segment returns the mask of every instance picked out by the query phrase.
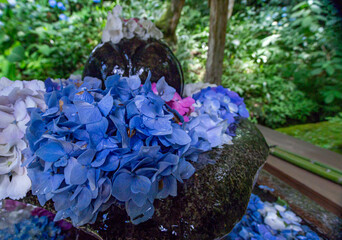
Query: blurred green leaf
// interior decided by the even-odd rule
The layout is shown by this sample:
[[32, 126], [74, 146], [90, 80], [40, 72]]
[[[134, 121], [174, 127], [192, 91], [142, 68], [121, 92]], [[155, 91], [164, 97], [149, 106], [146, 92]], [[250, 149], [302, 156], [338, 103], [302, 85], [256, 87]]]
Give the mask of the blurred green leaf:
[[334, 95], [330, 94], [331, 95], [327, 95], [324, 100], [325, 102], [325, 103], [329, 104], [333, 102], [334, 100]]
[[7, 56], [7, 60], [13, 63], [19, 62], [23, 60], [25, 57], [25, 49], [20, 45], [15, 47], [14, 47], [11, 52], [9, 56]]
[[309, 16], [305, 17], [302, 21], [302, 25], [304, 28], [309, 27], [310, 27], [313, 21], [312, 17]]
[[1, 66], [3, 73], [3, 75], [9, 79], [14, 80], [16, 79], [16, 71], [15, 64], [12, 63], [4, 59], [2, 62]]
[[335, 70], [332, 66], [333, 65], [328, 64], [330, 65], [327, 65], [325, 69], [328, 74], [329, 76], [330, 74], [330, 76], [334, 74]]
[[321, 68], [317, 68], [311, 71], [311, 75], [317, 75], [321, 73], [322, 73], [323, 69]]
[[296, 11], [296, 10], [305, 8], [309, 6], [307, 2], [305, 1], [303, 1], [299, 3], [292, 8], [292, 11]]
[[38, 46], [39, 51], [45, 55], [45, 56], [49, 56], [55, 49], [47, 45], [42, 45]]

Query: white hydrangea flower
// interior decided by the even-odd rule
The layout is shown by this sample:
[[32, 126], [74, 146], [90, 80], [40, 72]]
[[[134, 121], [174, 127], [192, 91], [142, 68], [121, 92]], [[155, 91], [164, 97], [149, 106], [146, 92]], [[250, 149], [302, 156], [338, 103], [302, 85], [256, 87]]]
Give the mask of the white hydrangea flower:
[[265, 201], [264, 206], [263, 208], [258, 210], [259, 211], [261, 215], [265, 217], [269, 212], [277, 213], [277, 211], [273, 205], [274, 204], [268, 203], [270, 202], [266, 202]]
[[125, 21], [125, 25], [123, 29], [124, 29], [124, 37], [128, 39], [130, 39], [134, 37], [135, 36], [135, 32], [137, 28], [139, 28], [141, 27], [137, 25], [139, 24], [133, 19], [129, 19], [126, 23]]
[[159, 40], [159, 39], [163, 38], [163, 34], [154, 24], [153, 26], [150, 30], [149, 35], [154, 38]]
[[135, 36], [139, 37], [139, 38], [143, 39], [146, 33], [146, 30], [138, 24], [138, 26], [134, 31]]
[[200, 91], [205, 88], [210, 87], [217, 87], [217, 85], [216, 84], [212, 84], [208, 83], [199, 82], [197, 83], [193, 83], [187, 84], [184, 86], [184, 90], [183, 93], [184, 97], [192, 97], [192, 95]]
[[269, 225], [272, 229], [281, 231], [285, 229], [286, 227], [284, 222], [276, 213], [272, 212], [268, 212], [264, 220], [265, 224]]
[[31, 186], [31, 182], [27, 175], [26, 168], [21, 166], [23, 159], [22, 151], [27, 147], [24, 137], [27, 123], [28, 123], [30, 119], [27, 108], [37, 107], [43, 110], [46, 109], [44, 98], [45, 87], [43, 82], [38, 80], [26, 81], [11, 81], [6, 78], [1, 78], [0, 81], [0, 199], [8, 198], [17, 199], [24, 197]]
[[280, 214], [283, 218], [286, 223], [289, 224], [300, 225], [301, 219], [300, 217], [299, 217], [293, 212], [289, 210], [282, 212], [280, 212]]
[[289, 225], [285, 228], [288, 230], [298, 231], [297, 232], [303, 231], [303, 230], [300, 226], [296, 225]]
[[118, 5], [116, 6], [115, 6], [112, 12], [113, 13], [108, 12], [107, 21], [105, 28], [103, 32], [102, 39], [103, 42], [107, 42], [110, 41], [116, 44], [117, 43], [123, 38], [122, 23], [122, 21], [120, 17], [122, 9], [122, 7]]
[[146, 40], [150, 38], [161, 39], [163, 36], [162, 32], [149, 20], [145, 19], [134, 19], [124, 20], [121, 16], [122, 10], [121, 6], [118, 5], [114, 7], [113, 11], [108, 13], [106, 25], [102, 35], [102, 42], [107, 42], [111, 41], [115, 44], [120, 42], [122, 38], [131, 39], [136, 36], [144, 40]]

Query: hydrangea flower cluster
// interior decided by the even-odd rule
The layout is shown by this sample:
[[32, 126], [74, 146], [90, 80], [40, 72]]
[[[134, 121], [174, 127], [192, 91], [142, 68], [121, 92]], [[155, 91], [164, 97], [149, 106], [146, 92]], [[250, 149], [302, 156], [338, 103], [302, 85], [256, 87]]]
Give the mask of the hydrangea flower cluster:
[[301, 225], [302, 220], [286, 206], [282, 206], [276, 203], [264, 202], [256, 195], [252, 193], [246, 214], [230, 233], [226, 239], [236, 239], [240, 240], [249, 239], [272, 239], [276, 240], [295, 239], [305, 239], [320, 240], [319, 236], [306, 225]]
[[[58, 2], [54, 0], [49, 0], [48, 3], [51, 8], [56, 8], [56, 7], [61, 11], [63, 12], [66, 11], [66, 8], [64, 4], [62, 3], [64, 2]], [[64, 13], [60, 13], [58, 16], [59, 20], [64, 21], [68, 21], [69, 19]]]
[[0, 238], [9, 240], [26, 239], [42, 239], [61, 240], [65, 239], [64, 235], [61, 235], [61, 228], [55, 225], [55, 223], [48, 220], [46, 216], [39, 217], [35, 216], [31, 216], [31, 217], [11, 226], [11, 229], [7, 229], [1, 230], [0, 228]]
[[[32, 210], [31, 215], [34, 216], [40, 217], [44, 216], [47, 217], [49, 221], [53, 221], [55, 216], [56, 215], [52, 213], [45, 209], [38, 207], [36, 207]], [[55, 222], [55, 225], [61, 228], [62, 231], [67, 231], [71, 229], [72, 228], [72, 224], [66, 221], [62, 220]]]
[[54, 0], [49, 0], [49, 2], [48, 2], [50, 7], [52, 8], [56, 8], [54, 7], [58, 6], [56, 7], [62, 11], [65, 11], [66, 9], [66, 8], [62, 2], [58, 2]]
[[73, 226], [71, 224], [65, 221], [53, 222], [54, 214], [44, 209], [10, 199], [7, 199], [0, 202], [0, 239], [65, 239], [65, 233], [70, 236], [70, 230]]
[[124, 38], [130, 39], [136, 36], [144, 40], [146, 40], [150, 38], [161, 39], [163, 36], [162, 32], [149, 20], [145, 19], [141, 19], [133, 18], [126, 20], [120, 17], [122, 10], [121, 6], [118, 5], [114, 7], [113, 11], [108, 13], [106, 25], [102, 35], [102, 42], [107, 42], [111, 41], [115, 44], [120, 42]]
[[195, 170], [189, 160], [194, 160], [199, 153], [210, 149], [211, 144], [204, 132], [193, 129], [197, 123], [190, 121], [187, 127], [177, 124], [184, 119], [178, 112], [166, 104], [174, 98], [175, 90], [162, 79], [157, 83], [158, 95], [153, 93], [149, 75], [143, 86], [138, 76], [124, 77], [115, 75], [106, 78], [104, 91], [101, 87], [101, 81], [87, 76], [81, 84], [64, 84], [58, 87], [51, 85], [46, 87], [45, 101], [48, 107], [46, 111], [35, 109], [31, 110], [31, 120], [26, 131], [26, 135], [31, 153], [25, 164], [28, 164], [28, 174], [32, 182], [32, 193], [37, 196], [41, 205], [52, 198], [57, 212], [55, 221], [70, 217], [75, 227], [95, 220], [98, 212], [106, 210], [113, 203], [124, 204], [132, 222], [137, 224], [150, 218], [154, 213], [153, 201], [159, 199], [177, 195], [177, 181], [182, 182], [193, 174]]
[[228, 123], [228, 127], [225, 133], [231, 136], [235, 136], [235, 131], [238, 123], [241, 118], [248, 118], [249, 114], [244, 103], [242, 98], [235, 92], [229, 90], [220, 86], [216, 87], [210, 87], [203, 89], [199, 92], [193, 95], [193, 97], [196, 101], [195, 108], [195, 113], [198, 115], [208, 114], [212, 120], [218, 123], [223, 120]]
[[[169, 94], [173, 95], [173, 97], [170, 101], [166, 101], [166, 104], [179, 113], [184, 118], [184, 122], [189, 122], [189, 118], [190, 114], [194, 111], [193, 103], [194, 105], [195, 101], [192, 97], [188, 97], [182, 98], [173, 88], [173, 91]], [[157, 85], [156, 83], [152, 83], [152, 89], [155, 94], [161, 95], [163, 90], [163, 86]]]
[[26, 128], [26, 124], [31, 120], [26, 108], [38, 108], [44, 110], [46, 107], [43, 97], [45, 90], [44, 83], [36, 80], [28, 81], [11, 81], [5, 78], [1, 78], [0, 81], [0, 199], [8, 198], [17, 199], [24, 197], [30, 188], [31, 186], [31, 182], [27, 175], [27, 169], [21, 166], [23, 158], [22, 152], [27, 146], [24, 136]]

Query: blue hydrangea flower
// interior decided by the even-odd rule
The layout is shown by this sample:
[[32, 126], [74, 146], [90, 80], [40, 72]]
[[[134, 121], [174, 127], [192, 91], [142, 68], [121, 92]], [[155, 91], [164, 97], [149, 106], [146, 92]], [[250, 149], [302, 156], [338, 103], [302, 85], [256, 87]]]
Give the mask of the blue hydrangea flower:
[[102, 1], [100, 0], [93, 0], [94, 3], [100, 3]]
[[226, 120], [228, 124], [228, 129], [227, 127], [226, 133], [231, 136], [235, 136], [235, 131], [237, 124], [241, 118], [248, 118], [249, 114], [244, 103], [242, 98], [236, 93], [220, 86], [211, 88], [210, 87], [203, 89], [199, 92], [193, 95], [193, 97], [196, 101], [195, 113], [199, 114], [206, 114], [210, 115], [214, 119], [218, 119], [215, 121], [219, 122], [219, 120]]
[[[252, 193], [247, 209], [246, 214], [241, 220], [233, 229], [229, 234], [226, 239], [272, 239], [276, 240], [295, 239], [320, 239], [316, 233], [311, 230], [308, 226], [302, 225], [298, 223], [301, 219], [292, 212], [288, 210], [283, 212], [277, 210], [277, 204], [275, 203], [264, 202], [256, 195]], [[287, 222], [287, 226], [282, 230], [275, 230], [269, 225], [265, 223], [265, 219], [267, 218], [269, 213], [274, 213], [275, 216], [279, 215], [279, 220]]]
[[274, 189], [264, 185], [259, 185], [258, 187], [263, 190], [266, 191], [274, 192]]
[[55, 0], [49, 0], [49, 6], [52, 8], [56, 7], [57, 3]]
[[28, 174], [32, 182], [32, 193], [38, 197], [39, 202], [43, 205], [51, 198], [57, 212], [55, 220], [59, 220], [70, 217], [74, 225], [78, 226], [95, 221], [98, 213], [105, 210], [114, 202], [125, 205], [127, 212], [133, 223], [137, 224], [152, 217], [154, 210], [153, 205], [154, 199], [177, 195], [177, 183], [192, 176], [195, 170], [190, 161], [194, 155], [211, 148], [197, 143], [195, 138], [187, 133], [187, 129], [177, 123], [179, 118], [175, 112], [170, 110], [165, 101], [171, 98], [174, 91], [162, 78], [157, 84], [161, 94], [157, 95], [152, 92], [150, 75], [143, 86], [138, 76], [122, 77], [115, 75], [108, 78], [105, 82], [106, 89], [102, 90], [101, 81], [97, 79], [86, 77], [83, 82], [76, 82], [69, 80], [58, 85], [51, 81], [46, 81], [47, 92], [44, 97], [48, 109], [44, 113], [37, 109], [30, 109], [31, 120], [27, 128], [26, 134], [30, 149], [25, 152], [28, 156], [25, 162], [28, 166]]
[[58, 2], [57, 5], [58, 9], [62, 10], [63, 11], [67, 10], [66, 9], [66, 8], [62, 2]]
[[55, 223], [49, 221], [48, 217], [44, 216], [40, 217], [36, 216], [33, 216], [20, 222], [16, 224], [12, 228], [14, 229], [0, 229], [0, 238], [3, 239], [13, 240], [20, 239], [47, 239], [60, 240], [65, 239], [65, 236], [63, 235], [60, 227], [55, 225]]
[[68, 21], [69, 18], [64, 14], [59, 14], [59, 20], [64, 21]]

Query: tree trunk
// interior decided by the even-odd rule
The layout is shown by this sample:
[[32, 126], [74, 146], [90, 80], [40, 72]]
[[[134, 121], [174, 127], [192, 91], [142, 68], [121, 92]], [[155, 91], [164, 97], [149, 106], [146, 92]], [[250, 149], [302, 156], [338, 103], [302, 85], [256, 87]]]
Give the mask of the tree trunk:
[[206, 65], [205, 82], [213, 83], [219, 85], [221, 84], [221, 80], [223, 63], [225, 42], [227, 21], [228, 15], [228, 4], [229, 0], [209, 0], [210, 8], [210, 29], [208, 47], [208, 55]]
[[182, 9], [185, 3], [185, 0], [171, 0], [171, 2], [169, 3], [166, 11], [156, 23], [156, 25], [163, 33], [164, 34], [164, 38], [168, 43], [175, 44], [177, 43], [176, 30], [181, 15]]
[[229, 0], [228, 11], [228, 21], [231, 17], [233, 12], [234, 4], [235, 0]]

